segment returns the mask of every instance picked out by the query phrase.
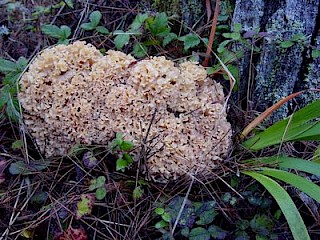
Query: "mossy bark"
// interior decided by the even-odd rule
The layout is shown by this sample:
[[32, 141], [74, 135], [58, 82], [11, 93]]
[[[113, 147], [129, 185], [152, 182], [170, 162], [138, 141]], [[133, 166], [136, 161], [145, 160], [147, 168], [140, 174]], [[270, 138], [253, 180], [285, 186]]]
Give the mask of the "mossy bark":
[[[250, 50], [247, 51], [244, 58], [240, 62], [241, 75], [240, 80], [240, 95], [243, 100], [249, 102], [254, 103], [258, 110], [262, 111], [276, 102], [294, 92], [304, 89], [319, 88], [320, 84], [320, 62], [319, 58], [312, 58], [311, 52], [314, 47], [319, 48], [320, 42], [320, 5], [319, 0], [308, 1], [294, 0], [277, 0], [273, 1], [259, 0], [237, 0], [233, 20], [234, 23], [241, 23], [244, 31], [260, 28], [260, 32], [267, 32], [268, 35], [264, 39], [261, 45], [261, 52], [253, 57], [250, 57]], [[295, 109], [297, 105], [302, 106], [320, 97], [320, 93], [310, 92], [300, 97], [295, 101], [280, 108], [273, 116], [271, 120], [276, 121], [285, 117]], [[297, 33], [302, 33], [307, 37], [306, 41], [295, 43], [292, 47], [286, 48], [281, 48], [279, 43], [289, 39]], [[253, 92], [248, 94], [248, 89]], [[250, 74], [250, 69], [253, 70]]]

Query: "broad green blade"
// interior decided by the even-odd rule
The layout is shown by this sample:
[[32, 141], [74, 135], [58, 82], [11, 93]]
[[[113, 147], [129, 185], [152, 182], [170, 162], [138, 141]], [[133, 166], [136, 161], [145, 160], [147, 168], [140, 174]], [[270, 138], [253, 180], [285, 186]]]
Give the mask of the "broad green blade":
[[243, 173], [252, 177], [261, 183], [269, 192], [274, 198], [278, 204], [286, 219], [288, 223], [290, 229], [295, 240], [311, 240], [307, 230], [302, 218], [290, 196], [288, 194], [277, 182], [268, 177], [256, 172], [250, 171], [244, 171]]
[[268, 164], [277, 166], [281, 168], [286, 168], [293, 169], [301, 171], [315, 175], [320, 176], [320, 162], [310, 161], [299, 158], [295, 158], [284, 156], [275, 156], [271, 157], [253, 159], [250, 159], [245, 162], [250, 163], [254, 165], [263, 164]]
[[292, 173], [281, 170], [269, 168], [261, 168], [262, 170], [260, 173], [264, 175], [267, 175], [271, 177], [276, 178], [289, 184], [297, 188], [308, 195], [312, 198], [319, 202], [320, 202], [320, 186], [319, 186], [308, 180], [302, 177]]
[[312, 122], [312, 120], [320, 117], [320, 100], [317, 100], [296, 112], [290, 117], [276, 123], [262, 132], [249, 139], [243, 143], [243, 146], [251, 150], [259, 150], [266, 147], [284, 142], [290, 141], [305, 140], [320, 140], [320, 122], [316, 121]]

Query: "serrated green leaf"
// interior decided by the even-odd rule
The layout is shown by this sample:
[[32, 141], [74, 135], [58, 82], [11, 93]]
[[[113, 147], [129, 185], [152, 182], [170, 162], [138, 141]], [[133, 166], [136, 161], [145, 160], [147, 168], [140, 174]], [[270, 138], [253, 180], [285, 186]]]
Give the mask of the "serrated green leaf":
[[132, 23], [129, 27], [129, 29], [134, 30], [132, 31], [137, 30], [142, 26], [142, 25], [148, 17], [148, 14], [146, 13], [143, 14], [139, 13], [135, 18]]
[[286, 191], [276, 182], [270, 178], [259, 173], [251, 171], [244, 171], [243, 173], [252, 177], [262, 184], [269, 192], [274, 198], [278, 204], [284, 215], [295, 240], [300, 240], [302, 239], [307, 240], [311, 240], [306, 227], [301, 216], [294, 203]]
[[19, 140], [14, 141], [11, 146], [12, 149], [19, 149], [23, 147], [23, 142], [20, 138]]
[[148, 50], [146, 46], [143, 44], [137, 42], [136, 44], [135, 42], [133, 49], [132, 54], [136, 57], [140, 58], [146, 56]]
[[289, 48], [295, 44], [293, 41], [283, 41], [280, 43], [280, 47], [283, 48]]
[[102, 34], [105, 34], [106, 35], [110, 33], [107, 28], [106, 28], [102, 26], [97, 26], [95, 29], [96, 31]]
[[225, 239], [227, 235], [227, 231], [226, 231], [219, 227], [215, 225], [211, 225], [210, 227], [209, 225], [208, 231], [213, 238], [216, 239], [220, 240], [221, 239]]
[[161, 215], [165, 212], [164, 208], [156, 208], [155, 211], [156, 214]]
[[62, 32], [61, 34], [61, 29], [57, 26], [56, 25], [46, 24], [47, 25], [42, 25], [41, 27], [41, 31], [45, 34], [51, 37], [59, 39], [60, 37], [61, 39]]
[[0, 72], [4, 73], [8, 73], [9, 72], [15, 71], [17, 70], [17, 66], [16, 63], [2, 58], [0, 58]]
[[105, 188], [101, 187], [97, 189], [96, 192], [96, 198], [97, 200], [101, 200], [105, 198], [107, 192]]
[[199, 217], [200, 218], [196, 223], [199, 225], [206, 225], [212, 223], [213, 219], [214, 220], [218, 213], [214, 210], [213, 209], [211, 210], [205, 211], [200, 214]]
[[82, 217], [83, 216], [91, 213], [94, 200], [91, 195], [86, 194], [82, 194], [81, 196], [81, 200], [77, 203], [76, 218], [77, 219], [81, 219]]
[[270, 218], [263, 214], [261, 215], [258, 214], [254, 216], [254, 217], [250, 222], [250, 226], [253, 231], [264, 236], [269, 235], [271, 230], [272, 230], [273, 224], [272, 220]]
[[179, 38], [179, 40], [183, 41], [184, 43], [184, 50], [187, 50], [198, 45], [200, 43], [200, 39], [199, 39], [198, 35], [190, 33], [190, 34], [184, 36]]
[[201, 227], [196, 227], [198, 228], [193, 228], [190, 232], [189, 236], [189, 240], [210, 240], [210, 234], [206, 229]]
[[136, 200], [141, 198], [142, 197], [144, 192], [142, 188], [140, 187], [142, 186], [137, 186], [133, 191], [132, 198]]
[[156, 15], [156, 17], [150, 17], [146, 19], [146, 27], [151, 33], [151, 34], [156, 36], [156, 35], [160, 34], [169, 33], [170, 32], [170, 28], [168, 26], [168, 16], [166, 15], [167, 14], [163, 12], [161, 13]]
[[[292, 173], [281, 170], [264, 167], [260, 169], [263, 171], [259, 172], [264, 175], [268, 175], [269, 176], [285, 182], [297, 188], [301, 191], [305, 193], [320, 203], [320, 186], [319, 186], [308, 180], [302, 177]], [[320, 175], [320, 171], [318, 174]]]
[[117, 49], [121, 49], [125, 46], [124, 45], [128, 44], [128, 43], [130, 39], [130, 35], [127, 33], [122, 32], [124, 31], [119, 32], [118, 30], [117, 35], [114, 40], [115, 45]]
[[163, 40], [162, 45], [164, 47], [174, 40], [176, 40], [178, 38], [176, 34], [175, 33], [171, 33], [171, 32], [167, 34], [166, 34]]
[[100, 21], [102, 17], [102, 15], [100, 11], [95, 11], [91, 13], [89, 17], [91, 23], [93, 27], [93, 28], [97, 27], [100, 22]]
[[88, 23], [84, 23], [80, 25], [81, 28], [87, 31], [91, 31], [95, 29], [95, 26], [90, 22]]
[[166, 221], [162, 220], [160, 221], [155, 224], [155, 228], [159, 229], [164, 228], [168, 226], [168, 223]]

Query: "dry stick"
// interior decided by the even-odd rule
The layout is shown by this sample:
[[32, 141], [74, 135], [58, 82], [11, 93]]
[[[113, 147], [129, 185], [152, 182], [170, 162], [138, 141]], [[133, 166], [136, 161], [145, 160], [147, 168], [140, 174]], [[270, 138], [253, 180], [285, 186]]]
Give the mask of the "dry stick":
[[255, 119], [244, 129], [239, 138], [240, 138], [240, 140], [244, 139], [255, 127], [268, 117], [276, 110], [278, 109], [284, 104], [295, 97], [306, 91], [307, 90], [303, 90], [292, 94], [282, 99], [272, 106], [267, 109]]
[[219, 12], [219, 8], [220, 0], [216, 0], [215, 11], [214, 10], [214, 15], [212, 23], [211, 31], [210, 33], [209, 40], [207, 48], [205, 60], [203, 61], [203, 65], [204, 67], [208, 67], [211, 53], [212, 51], [212, 47], [215, 34], [216, 28]]
[[185, 206], [187, 199], [189, 195], [194, 181], [194, 177], [192, 175], [191, 177], [191, 182], [188, 189], [185, 197], [182, 204], [178, 214], [176, 220], [172, 229], [171, 234], [173, 236], [175, 229], [178, 223], [178, 221], [179, 221]]
[[207, 18], [207, 22], [209, 22], [211, 17], [212, 12], [211, 9], [211, 1], [210, 0], [206, 0], [206, 4]]

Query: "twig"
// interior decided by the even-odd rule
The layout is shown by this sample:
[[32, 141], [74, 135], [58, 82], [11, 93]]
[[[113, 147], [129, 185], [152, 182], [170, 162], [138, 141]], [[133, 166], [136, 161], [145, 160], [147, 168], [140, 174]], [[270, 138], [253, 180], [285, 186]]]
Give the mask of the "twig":
[[207, 48], [205, 60], [203, 61], [203, 65], [204, 67], [208, 67], [211, 53], [212, 51], [212, 47], [214, 39], [216, 28], [219, 12], [219, 8], [220, 0], [216, 0], [215, 10], [214, 11], [214, 15], [212, 23], [211, 31], [210, 33], [209, 40]]

